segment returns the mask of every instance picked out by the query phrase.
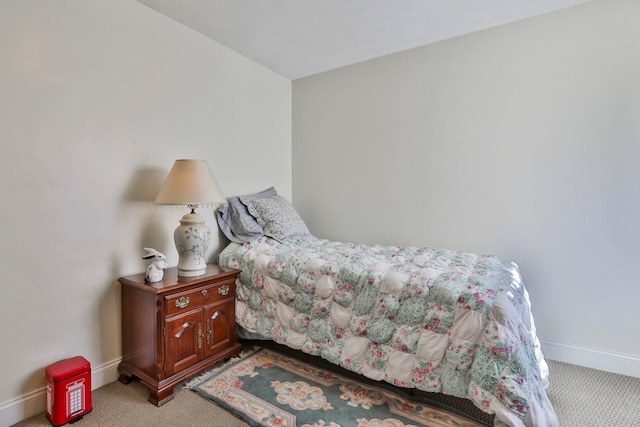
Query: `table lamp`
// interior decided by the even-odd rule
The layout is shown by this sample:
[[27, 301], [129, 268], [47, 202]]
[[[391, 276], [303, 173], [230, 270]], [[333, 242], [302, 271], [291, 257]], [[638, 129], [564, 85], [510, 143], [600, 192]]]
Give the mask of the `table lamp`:
[[206, 261], [205, 256], [211, 236], [211, 231], [205, 224], [204, 218], [194, 211], [200, 205], [221, 205], [226, 204], [226, 200], [215, 179], [206, 161], [202, 160], [183, 159], [176, 160], [159, 193], [154, 203], [164, 205], [187, 205], [192, 211], [184, 215], [174, 233], [174, 238], [179, 257], [178, 267], [178, 276], [187, 277], [193, 277], [203, 275], [206, 271]]

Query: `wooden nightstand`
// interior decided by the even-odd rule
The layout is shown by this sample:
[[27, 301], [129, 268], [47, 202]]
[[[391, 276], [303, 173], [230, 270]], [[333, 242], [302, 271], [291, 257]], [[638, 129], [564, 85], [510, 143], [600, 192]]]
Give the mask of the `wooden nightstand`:
[[120, 374], [119, 381], [128, 384], [135, 375], [150, 392], [148, 400], [159, 407], [173, 398], [173, 389], [178, 383], [224, 359], [238, 355], [242, 348], [235, 337], [235, 279], [241, 270], [224, 269], [216, 265], [208, 265], [206, 273], [202, 276], [186, 278], [178, 277], [176, 267], [166, 270], [162, 282], [145, 284], [144, 273], [120, 278], [122, 301], [122, 343], [123, 359], [118, 368]]

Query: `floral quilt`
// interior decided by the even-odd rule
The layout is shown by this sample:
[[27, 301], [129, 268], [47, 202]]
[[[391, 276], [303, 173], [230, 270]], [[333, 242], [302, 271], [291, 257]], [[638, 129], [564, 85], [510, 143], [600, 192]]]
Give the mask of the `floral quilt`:
[[442, 249], [387, 246], [370, 246], [312, 238], [285, 243], [265, 237], [240, 245], [232, 242], [219, 256], [220, 266], [240, 269], [236, 290], [236, 321], [251, 338], [268, 339], [325, 359], [354, 372], [399, 386], [446, 394], [468, 399], [485, 412], [495, 414], [495, 425], [522, 426], [557, 426], [557, 418], [545, 391], [548, 381], [548, 372], [536, 334], [528, 296], [519, 268], [514, 262], [495, 257]]

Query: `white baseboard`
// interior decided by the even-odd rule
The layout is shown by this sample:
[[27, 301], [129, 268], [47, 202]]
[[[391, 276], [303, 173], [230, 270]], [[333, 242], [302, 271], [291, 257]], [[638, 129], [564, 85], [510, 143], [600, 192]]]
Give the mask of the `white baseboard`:
[[633, 377], [640, 378], [640, 357], [638, 356], [586, 347], [549, 341], [541, 340], [542, 347], [545, 358], [558, 361], [586, 367], [614, 373]]
[[[0, 427], [7, 427], [38, 414], [46, 411], [46, 390], [43, 386], [42, 388], [9, 401], [0, 404]], [[118, 359], [92, 369], [92, 390], [99, 388], [118, 379], [119, 375], [117, 368], [122, 359]]]

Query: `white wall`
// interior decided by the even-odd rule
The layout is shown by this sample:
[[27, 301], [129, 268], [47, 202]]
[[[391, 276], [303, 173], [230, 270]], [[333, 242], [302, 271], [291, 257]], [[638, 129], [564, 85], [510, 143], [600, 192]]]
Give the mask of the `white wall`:
[[294, 81], [293, 90], [293, 189], [295, 205], [315, 235], [335, 240], [440, 247], [498, 255], [518, 261], [527, 283], [544, 348], [550, 358], [640, 376], [639, 304], [640, 278], [640, 2], [633, 0], [599, 0], [569, 9]]
[[[171, 234], [186, 210], [152, 205], [153, 199], [176, 158], [206, 158], [226, 196], [237, 195], [274, 185], [286, 197], [291, 198], [291, 81], [284, 78], [132, 0], [4, 0], [0, 2], [0, 237], [0, 276], [3, 282], [0, 303], [0, 366], [4, 367], [0, 387], [0, 426], [15, 422], [35, 411], [43, 411], [44, 367], [65, 357], [84, 355], [97, 373], [108, 371], [112, 376], [121, 356], [119, 276], [143, 271], [147, 263], [141, 259], [146, 245], [167, 253], [170, 266], [178, 262]], [[212, 262], [225, 241], [215, 233], [208, 254]], [[212, 208], [201, 209], [212, 229], [217, 231]]]

